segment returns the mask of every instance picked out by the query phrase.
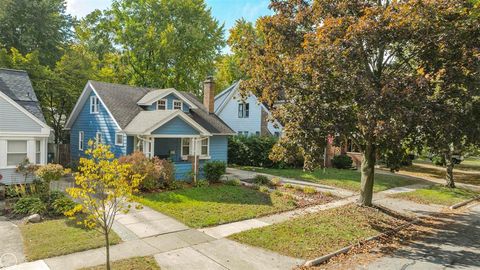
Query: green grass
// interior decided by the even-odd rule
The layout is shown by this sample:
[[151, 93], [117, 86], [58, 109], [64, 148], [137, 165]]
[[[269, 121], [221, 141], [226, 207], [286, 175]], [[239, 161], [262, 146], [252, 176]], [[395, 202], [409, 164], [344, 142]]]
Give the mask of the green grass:
[[[20, 226], [20, 230], [22, 235], [26, 257], [30, 261], [68, 254], [76, 252], [105, 246], [104, 235], [94, 230], [88, 230], [78, 227], [75, 222], [67, 219], [61, 219], [59, 220], [51, 220], [33, 224], [29, 224]], [[122, 240], [112, 231], [110, 238], [112, 244], [117, 244]]]
[[149, 194], [145, 194], [136, 198], [137, 201], [160, 212], [164, 213], [173, 217], [191, 227], [197, 228], [204, 227], [241, 220], [253, 218], [260, 216], [292, 209], [296, 207], [292, 199], [278, 196], [239, 186], [215, 185], [214, 186], [191, 188], [173, 191]]
[[[330, 168], [326, 169], [325, 174], [322, 169], [316, 170], [312, 172], [305, 172], [301, 169], [281, 169], [265, 168], [244, 166], [238, 168], [245, 170], [253, 171], [284, 177], [313, 182], [325, 185], [333, 186], [354, 191], [360, 191], [360, 184], [361, 176], [360, 172], [352, 170], [342, 170]], [[419, 182], [416, 180], [402, 176], [394, 175], [376, 174], [375, 176], [374, 193], [396, 187], [411, 185]]]
[[[111, 263], [111, 268], [115, 270], [160, 270], [160, 268], [157, 264], [155, 260], [152, 256], [148, 256], [146, 257], [136, 257], [128, 259], [118, 261], [114, 262]], [[83, 270], [102, 270], [106, 269], [106, 265], [103, 265], [99, 266], [80, 269]]]
[[453, 189], [441, 186], [436, 185], [428, 188], [415, 190], [410, 192], [402, 193], [395, 194], [390, 196], [392, 197], [410, 200], [418, 203], [427, 204], [437, 204], [441, 205], [450, 206], [454, 204], [462, 202], [480, 195], [480, 194], [466, 189], [458, 188]]
[[310, 259], [322, 256], [354, 243], [358, 241], [388, 230], [400, 224], [401, 221], [385, 214], [375, 209], [359, 207], [352, 205], [342, 207], [323, 211], [289, 220], [285, 222], [251, 230], [232, 235], [228, 238], [247, 244], [271, 250], [279, 253], [288, 256], [306, 259]]

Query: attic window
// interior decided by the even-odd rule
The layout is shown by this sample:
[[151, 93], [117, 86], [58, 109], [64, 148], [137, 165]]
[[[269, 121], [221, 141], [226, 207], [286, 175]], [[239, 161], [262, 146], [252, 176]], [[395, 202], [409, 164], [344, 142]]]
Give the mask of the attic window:
[[158, 100], [157, 103], [157, 110], [166, 110], [167, 108], [166, 104], [166, 100], [164, 99], [160, 99], [162, 100]]
[[91, 114], [98, 113], [99, 111], [99, 104], [98, 97], [94, 96], [91, 96], [90, 99], [90, 112]]
[[178, 109], [179, 110], [183, 109], [182, 108], [182, 101], [178, 100], [174, 100], [173, 103], [173, 109], [176, 110]]

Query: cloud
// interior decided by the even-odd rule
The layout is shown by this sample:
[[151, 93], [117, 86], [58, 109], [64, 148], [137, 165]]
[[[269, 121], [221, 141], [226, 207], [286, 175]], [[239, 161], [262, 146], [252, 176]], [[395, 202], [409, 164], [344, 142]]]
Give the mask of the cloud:
[[67, 13], [80, 18], [83, 17], [96, 9], [105, 9], [110, 6], [112, 0], [68, 0], [66, 1], [67, 7]]

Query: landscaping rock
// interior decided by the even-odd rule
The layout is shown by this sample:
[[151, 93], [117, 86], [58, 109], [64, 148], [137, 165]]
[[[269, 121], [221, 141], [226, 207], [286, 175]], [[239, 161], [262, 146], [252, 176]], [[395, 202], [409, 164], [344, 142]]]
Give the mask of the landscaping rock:
[[28, 217], [27, 218], [27, 222], [32, 223], [37, 223], [41, 221], [41, 216], [38, 214], [34, 214]]

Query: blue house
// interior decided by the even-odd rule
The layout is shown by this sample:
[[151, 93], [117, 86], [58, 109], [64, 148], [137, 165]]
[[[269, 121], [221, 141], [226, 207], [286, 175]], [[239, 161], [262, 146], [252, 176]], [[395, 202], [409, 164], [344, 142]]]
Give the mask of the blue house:
[[270, 111], [265, 104], [261, 103], [255, 95], [251, 93], [243, 98], [239, 91], [240, 81], [234, 83], [216, 96], [214, 102], [215, 114], [234, 130], [238, 135], [269, 135], [280, 136], [282, 132], [282, 125], [277, 120], [273, 119]]
[[110, 146], [110, 150], [118, 157], [130, 154], [135, 151], [141, 151], [148, 157], [156, 157], [173, 160], [175, 166], [177, 179], [188, 179], [193, 171], [201, 172], [201, 168], [206, 161], [222, 161], [227, 162], [227, 136], [236, 134], [223, 121], [214, 114], [214, 80], [208, 79], [204, 84], [204, 103], [200, 102], [193, 94], [172, 89], [153, 89], [92, 81], [88, 82], [66, 123], [66, 129], [70, 130], [71, 160], [75, 162], [84, 155], [89, 140], [93, 140]]

